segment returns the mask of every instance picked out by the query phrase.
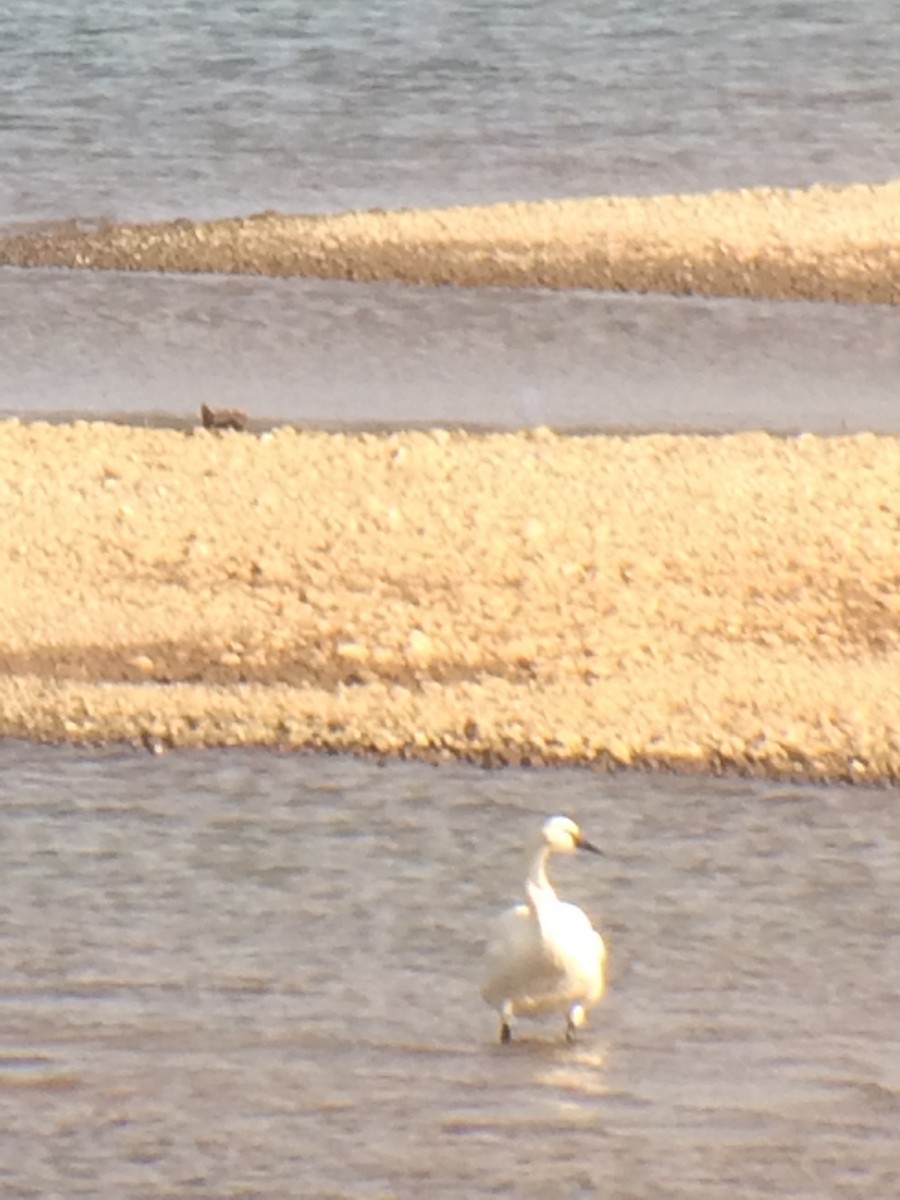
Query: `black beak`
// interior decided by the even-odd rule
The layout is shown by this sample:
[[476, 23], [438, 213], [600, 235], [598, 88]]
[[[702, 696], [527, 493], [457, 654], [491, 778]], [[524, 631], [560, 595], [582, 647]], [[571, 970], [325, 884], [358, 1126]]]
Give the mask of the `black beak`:
[[577, 843], [578, 849], [587, 851], [598, 855], [602, 854], [601, 850], [593, 844], [582, 837]]

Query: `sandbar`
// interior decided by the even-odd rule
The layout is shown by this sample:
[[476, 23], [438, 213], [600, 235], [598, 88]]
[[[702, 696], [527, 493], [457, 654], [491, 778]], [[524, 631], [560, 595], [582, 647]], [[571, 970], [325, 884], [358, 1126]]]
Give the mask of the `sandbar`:
[[150, 747], [249, 745], [486, 763], [581, 764], [753, 773], [789, 778], [895, 781], [900, 777], [900, 438], [887, 436], [561, 436], [546, 428], [503, 435], [441, 430], [369, 434], [273, 429], [264, 433], [136, 428], [100, 422], [0, 421], [0, 735], [82, 743], [126, 741]]
[[119, 270], [234, 273], [467, 286], [529, 286], [883, 304], [900, 303], [900, 180], [880, 185], [816, 186], [806, 189], [761, 188], [696, 194], [556, 200], [428, 209], [287, 215], [272, 212], [210, 221], [183, 219], [153, 224], [110, 224], [86, 229], [73, 222], [0, 235], [0, 264]]

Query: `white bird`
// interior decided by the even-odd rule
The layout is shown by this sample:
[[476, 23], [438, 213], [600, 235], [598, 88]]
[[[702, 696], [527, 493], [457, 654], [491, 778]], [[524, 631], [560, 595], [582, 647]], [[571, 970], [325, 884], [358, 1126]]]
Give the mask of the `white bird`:
[[486, 1002], [500, 1011], [500, 1042], [510, 1041], [513, 1020], [517, 1017], [566, 1013], [566, 1040], [573, 1041], [576, 1029], [584, 1022], [587, 1009], [601, 999], [605, 989], [605, 947], [602, 939], [580, 907], [559, 900], [548, 878], [545, 864], [551, 852], [571, 853], [579, 849], [599, 854], [600, 850], [585, 839], [576, 823], [565, 816], [554, 816], [545, 821], [529, 850], [529, 867], [525, 885], [527, 903], [512, 906], [499, 917], [495, 933], [487, 948], [485, 972], [481, 993]]

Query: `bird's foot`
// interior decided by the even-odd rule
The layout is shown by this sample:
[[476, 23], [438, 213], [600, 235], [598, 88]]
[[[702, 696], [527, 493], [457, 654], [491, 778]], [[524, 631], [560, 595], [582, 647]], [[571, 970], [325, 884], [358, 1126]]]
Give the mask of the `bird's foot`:
[[500, 1040], [501, 1044], [506, 1044], [510, 1042], [512, 1034], [510, 1025], [506, 1021], [502, 1021], [500, 1029]]

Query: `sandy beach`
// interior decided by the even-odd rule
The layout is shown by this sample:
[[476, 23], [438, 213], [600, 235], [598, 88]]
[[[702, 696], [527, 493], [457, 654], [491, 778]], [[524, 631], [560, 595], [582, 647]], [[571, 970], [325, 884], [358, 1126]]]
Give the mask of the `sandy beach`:
[[622, 764], [875, 781], [900, 779], [900, 438], [867, 436], [782, 440], [762, 434], [730, 436], [563, 437], [548, 431], [477, 436], [445, 431], [348, 435], [276, 429], [266, 433], [154, 430], [85, 422], [57, 425], [0, 422], [0, 560], [0, 734], [40, 739], [125, 740], [148, 746], [254, 744], [486, 762]]
[[72, 223], [0, 236], [0, 264], [100, 269], [246, 273], [464, 286], [532, 286], [889, 304], [900, 303], [900, 180], [888, 184], [784, 190], [768, 188], [691, 195], [608, 197], [421, 210], [348, 212], [322, 216], [266, 213], [244, 218], [201, 221], [186, 219], [147, 225], [112, 224], [89, 230]]

